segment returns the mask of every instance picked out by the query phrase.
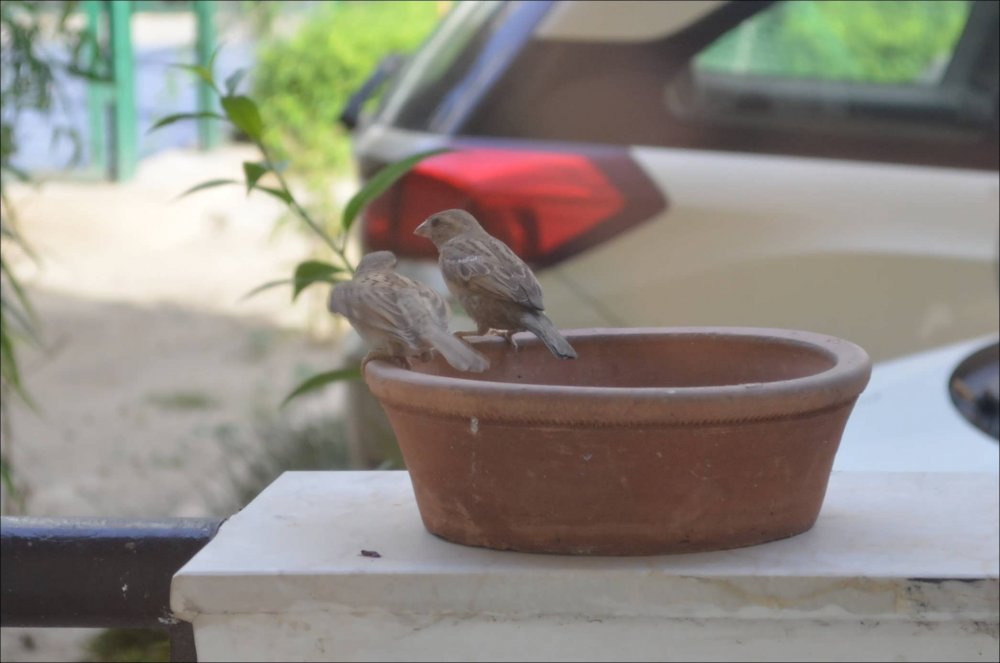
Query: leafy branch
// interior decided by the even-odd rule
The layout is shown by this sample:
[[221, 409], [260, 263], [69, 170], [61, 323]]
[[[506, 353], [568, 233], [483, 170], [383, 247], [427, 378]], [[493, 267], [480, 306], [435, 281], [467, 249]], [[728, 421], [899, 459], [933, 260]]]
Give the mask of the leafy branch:
[[[264, 140], [265, 127], [257, 103], [247, 95], [235, 92], [246, 71], [239, 70], [228, 77], [221, 89], [215, 79], [213, 70], [218, 48], [205, 66], [184, 64], [176, 66], [191, 73], [208, 85], [218, 98], [223, 114], [207, 111], [174, 114], [162, 118], [150, 127], [149, 132], [180, 121], [204, 119], [228, 121], [246, 136], [260, 152], [262, 159], [243, 163], [244, 180], [218, 179], [200, 183], [183, 192], [180, 197], [219, 186], [241, 185], [246, 187], [247, 195], [256, 190], [277, 198], [331, 250], [336, 259], [335, 263], [318, 260], [306, 260], [297, 265], [291, 278], [271, 280], [258, 286], [246, 294], [243, 300], [274, 287], [291, 286], [293, 303], [307, 287], [317, 283], [333, 285], [350, 278], [355, 273], [355, 266], [347, 255], [347, 239], [352, 226], [368, 204], [385, 192], [420, 161], [448, 150], [438, 149], [422, 152], [384, 167], [354, 194], [343, 209], [336, 235], [331, 236], [294, 194], [284, 174], [285, 168], [273, 158], [273, 153]], [[359, 378], [359, 367], [351, 366], [312, 376], [292, 390], [284, 400], [282, 406], [300, 395], [314, 391], [332, 382]], [[273, 176], [278, 186], [266, 186], [259, 183], [268, 173]]]
[[[72, 124], [55, 116], [57, 109], [67, 113], [71, 106], [66, 96], [61, 73], [69, 77], [105, 81], [108, 77], [100, 73], [95, 38], [90, 32], [74, 26], [70, 19], [79, 4], [75, 1], [45, 2], [38, 0], [4, 0], [0, 5], [0, 30], [4, 47], [0, 51], [0, 147], [0, 312], [0, 439], [4, 440], [0, 454], [0, 480], [6, 493], [23, 509], [25, 496], [16, 486], [11, 458], [12, 430], [8, 396], [13, 396], [35, 410], [39, 408], [25, 385], [18, 353], [23, 344], [40, 345], [40, 321], [20, 280], [9, 250], [13, 249], [33, 260], [38, 260], [19, 231], [17, 215], [9, 192], [14, 181], [31, 182], [30, 175], [14, 164], [22, 146], [19, 129], [25, 113], [43, 114], [52, 121], [51, 146], [68, 139], [74, 147], [73, 164], [79, 159], [81, 142]], [[54, 55], [61, 51], [68, 52], [69, 59]]]

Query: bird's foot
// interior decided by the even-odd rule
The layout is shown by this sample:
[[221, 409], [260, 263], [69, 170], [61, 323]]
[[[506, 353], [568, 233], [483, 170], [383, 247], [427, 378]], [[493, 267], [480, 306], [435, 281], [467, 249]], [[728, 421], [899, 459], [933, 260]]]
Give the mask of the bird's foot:
[[506, 330], [499, 333], [512, 348], [515, 352], [519, 352], [519, 347], [516, 342], [513, 338], [514, 332], [511, 330]]

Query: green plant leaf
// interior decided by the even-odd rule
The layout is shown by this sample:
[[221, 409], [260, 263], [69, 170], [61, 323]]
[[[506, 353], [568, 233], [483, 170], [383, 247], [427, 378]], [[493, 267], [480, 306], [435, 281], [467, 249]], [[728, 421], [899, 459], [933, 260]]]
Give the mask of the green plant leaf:
[[9, 316], [18, 329], [15, 332], [19, 331], [18, 336], [38, 346], [38, 340], [37, 321], [29, 316], [30, 312], [20, 310], [5, 298], [0, 298], [0, 308], [4, 312], [0, 314]]
[[342, 214], [342, 228], [344, 232], [348, 231], [363, 207], [383, 193], [418, 163], [429, 157], [451, 151], [446, 148], [440, 148], [419, 153], [385, 167], [373, 176], [349, 201]]
[[267, 282], [254, 288], [241, 297], [240, 301], [243, 301], [252, 297], [259, 293], [278, 286], [294, 284], [294, 279], [280, 279]]
[[191, 119], [206, 118], [223, 120], [227, 119], [218, 113], [207, 111], [202, 112], [180, 113], [169, 115], [160, 119], [148, 129], [147, 134], [155, 130], [179, 121]]
[[238, 181], [229, 179], [218, 179], [216, 180], [210, 180], [194, 186], [184, 192], [177, 197], [178, 199], [199, 191], [229, 184], [242, 184]]
[[18, 180], [22, 182], [27, 182], [31, 179], [27, 172], [14, 166], [10, 164], [5, 164], [2, 166], [2, 170], [11, 173]]
[[254, 101], [245, 95], [223, 96], [221, 102], [227, 117], [236, 126], [255, 142], [259, 142], [262, 136], [263, 124], [259, 111]]
[[235, 71], [226, 78], [224, 85], [228, 96], [234, 96], [237, 87], [245, 75], [247, 70], [242, 68]]
[[341, 274], [345, 271], [341, 267], [330, 266], [334, 269], [325, 275], [314, 275], [306, 274], [301, 279], [293, 278], [272, 280], [254, 288], [241, 297], [240, 302], [248, 299], [262, 292], [272, 288], [287, 285], [294, 285], [297, 290], [296, 295], [309, 285], [316, 282], [325, 282], [334, 285], [344, 279], [335, 278], [334, 274]]
[[0, 478], [7, 495], [14, 499], [18, 500], [19, 504], [23, 504], [22, 497], [16, 486], [13, 475], [13, 468], [6, 458], [0, 456]]
[[[0, 216], [0, 236], [5, 237], [16, 244], [25, 255], [37, 263], [40, 260], [34, 250], [20, 234], [18, 230], [9, 222], [4, 224], [4, 220]], [[4, 211], [8, 212], [9, 218], [13, 223], [15, 215], [14, 210], [11, 206], [8, 198], [0, 184], [0, 199]], [[0, 258], [0, 265], [4, 264], [1, 256]], [[9, 277], [14, 278], [13, 274], [8, 272]]]
[[214, 65], [217, 57], [225, 45], [225, 41], [220, 41], [210, 56], [206, 67], [210, 72], [214, 72]]
[[361, 373], [360, 366], [355, 367], [340, 369], [319, 374], [307, 379], [286, 396], [281, 405], [282, 408], [289, 402], [295, 398], [304, 394], [314, 391], [334, 382], [361, 378]]
[[293, 198], [287, 191], [271, 187], [261, 186], [255, 186], [256, 190], [263, 191], [277, 198], [286, 204], [290, 204], [293, 202]]
[[218, 88], [214, 80], [214, 78], [209, 68], [201, 65], [183, 64], [175, 64], [171, 66], [192, 72], [218, 92]]
[[[0, 324], [0, 364], [2, 368], [0, 375], [5, 383], [19, 396], [24, 403], [37, 412], [37, 407], [24, 387], [22, 382], [19, 368], [10, 335], [6, 324]], [[2, 322], [2, 316], [0, 316], [0, 322]]]
[[249, 162], [243, 162], [243, 168], [246, 179], [247, 192], [248, 196], [250, 192], [254, 187], [259, 179], [270, 170], [267, 166], [259, 163]]
[[[27, 327], [32, 330], [37, 324], [38, 318], [30, 301], [27, 295], [19, 281], [15, 276], [6, 262], [0, 260], [0, 273], [5, 274], [18, 302], [25, 313], [29, 323]], [[6, 297], [2, 300], [6, 304]]]
[[312, 260], [300, 263], [296, 268], [293, 279], [294, 286], [292, 300], [294, 302], [302, 291], [311, 284], [318, 282], [336, 283], [332, 276], [344, 269], [325, 262]]
[[66, 72], [76, 77], [84, 79], [94, 83], [104, 84], [113, 83], [113, 78], [109, 75], [102, 72], [95, 67], [83, 67], [76, 64], [66, 64], [64, 68]]

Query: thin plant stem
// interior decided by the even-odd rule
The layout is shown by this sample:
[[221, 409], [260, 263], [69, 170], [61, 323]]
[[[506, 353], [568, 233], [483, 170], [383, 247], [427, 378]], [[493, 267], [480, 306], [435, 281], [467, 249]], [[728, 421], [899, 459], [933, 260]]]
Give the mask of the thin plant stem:
[[304, 207], [295, 198], [283, 174], [276, 167], [267, 149], [263, 144], [258, 142], [257, 144], [263, 155], [269, 170], [275, 174], [281, 187], [289, 196], [292, 208], [307, 225], [331, 248], [351, 274], [354, 274], [354, 268], [346, 254], [346, 249], [332, 239], [312, 217]]

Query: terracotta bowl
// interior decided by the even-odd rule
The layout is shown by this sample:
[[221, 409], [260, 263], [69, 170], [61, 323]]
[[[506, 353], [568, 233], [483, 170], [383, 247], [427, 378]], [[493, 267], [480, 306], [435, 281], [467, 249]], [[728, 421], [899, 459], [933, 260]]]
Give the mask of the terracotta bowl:
[[847, 418], [870, 376], [870, 360], [860, 346], [822, 334], [774, 329], [707, 327], [677, 328], [579, 329], [564, 332], [579, 353], [578, 360], [556, 360], [532, 335], [518, 334], [519, 351], [511, 351], [496, 337], [471, 340], [492, 362], [486, 374], [457, 373], [439, 358], [406, 370], [378, 360], [368, 363], [365, 380], [388, 414], [407, 465], [423, 522], [430, 532], [455, 543], [499, 549], [563, 554], [640, 555], [714, 550], [746, 546], [799, 534], [811, 528], [819, 514], [834, 459]]

